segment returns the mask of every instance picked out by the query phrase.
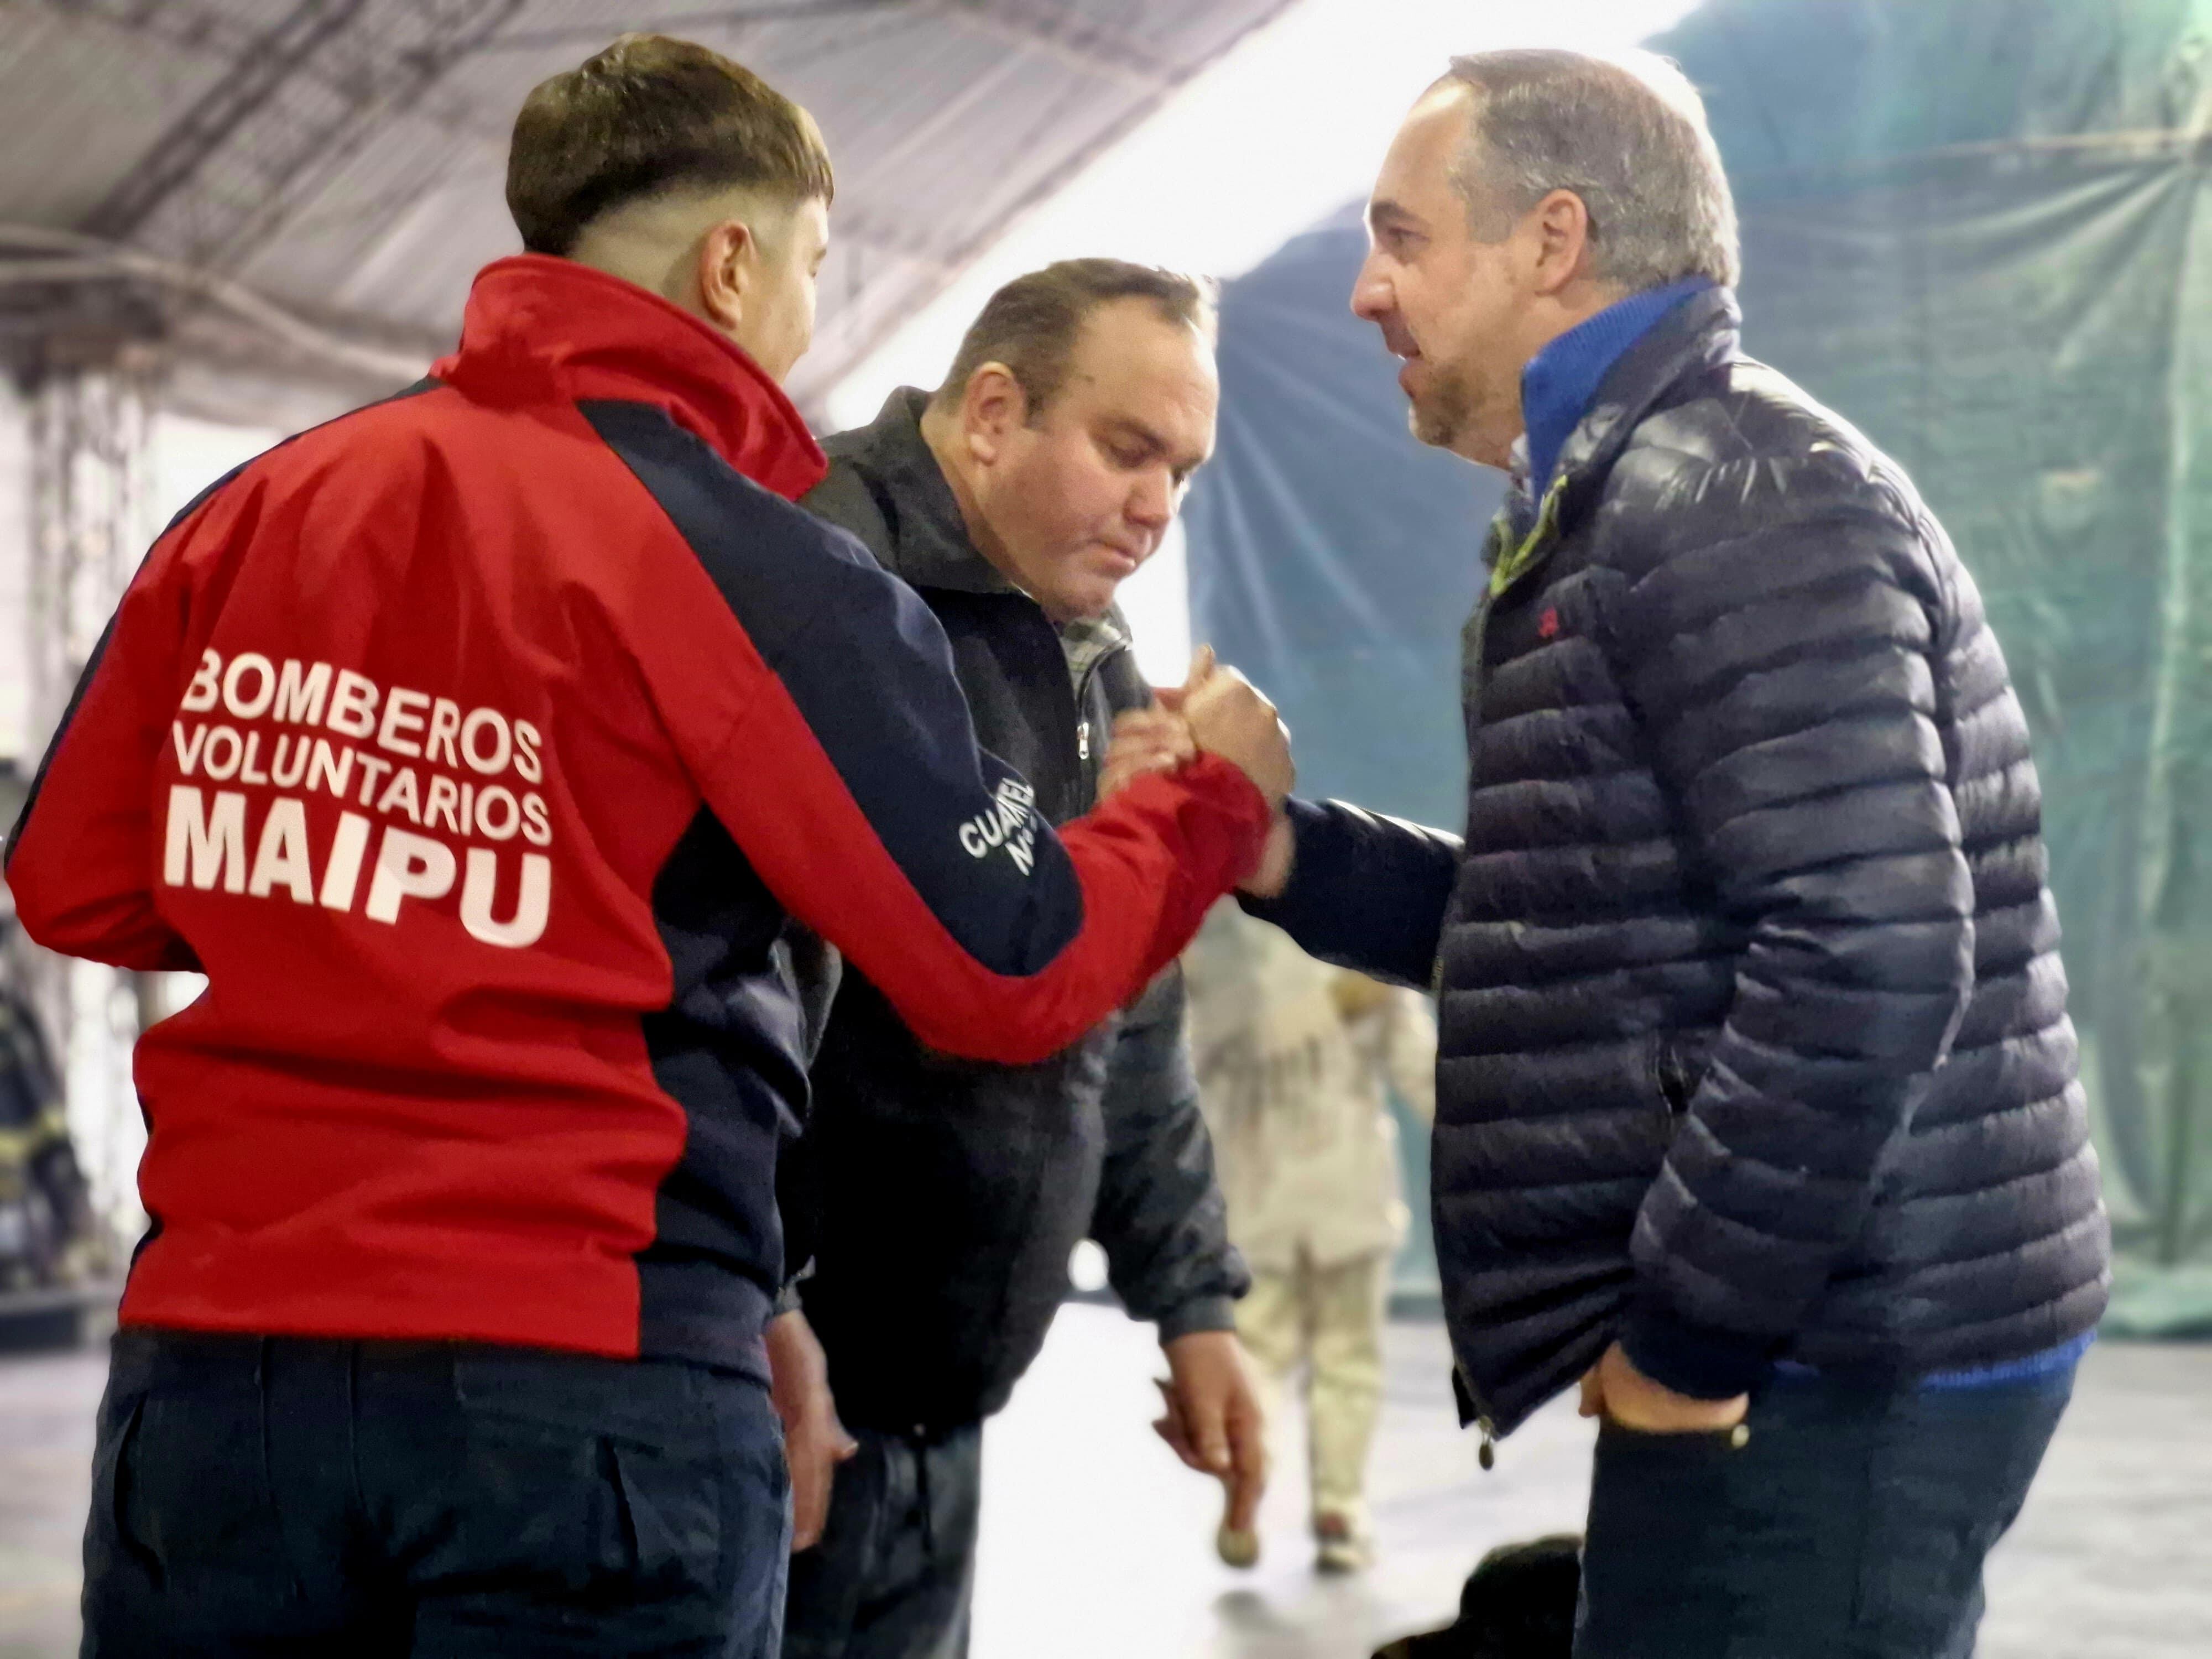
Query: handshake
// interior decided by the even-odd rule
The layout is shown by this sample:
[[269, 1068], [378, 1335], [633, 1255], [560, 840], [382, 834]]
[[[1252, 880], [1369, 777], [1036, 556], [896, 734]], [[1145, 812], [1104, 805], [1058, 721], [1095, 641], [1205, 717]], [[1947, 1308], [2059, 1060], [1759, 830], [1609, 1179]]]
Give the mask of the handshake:
[[1218, 755], [1243, 770], [1278, 816], [1261, 866], [1244, 884], [1245, 890], [1267, 896], [1279, 891], [1287, 875], [1291, 847], [1288, 823], [1280, 817], [1282, 804], [1296, 780], [1288, 732], [1273, 705], [1236, 670], [1216, 664], [1211, 647], [1201, 647], [1194, 653], [1187, 683], [1180, 688], [1159, 688], [1154, 707], [1127, 712], [1117, 719], [1101, 774], [1099, 798], [1105, 800], [1138, 777], [1157, 771], [1172, 771], [1204, 751]]

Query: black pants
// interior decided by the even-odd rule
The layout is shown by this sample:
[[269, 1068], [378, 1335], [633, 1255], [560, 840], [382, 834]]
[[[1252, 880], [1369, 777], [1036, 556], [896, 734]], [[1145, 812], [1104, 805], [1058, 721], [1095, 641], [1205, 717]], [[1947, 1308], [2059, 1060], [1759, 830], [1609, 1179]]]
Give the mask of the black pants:
[[783, 1659], [963, 1659], [968, 1650], [981, 1493], [981, 1424], [930, 1437], [887, 1435], [855, 1429], [860, 1449], [837, 1470], [824, 1534], [817, 1547], [793, 1558]]
[[2016, 1517], [2072, 1390], [2071, 1367], [2041, 1378], [1972, 1389], [1871, 1391], [1814, 1378], [1777, 1380], [1754, 1398], [1741, 1446], [1729, 1435], [1655, 1436], [1604, 1426], [1599, 1436], [1583, 1571], [1577, 1659], [1969, 1659], [1983, 1608], [1982, 1571], [1986, 1553]]
[[86, 1659], [297, 1655], [315, 1659], [397, 1659], [397, 1656], [687, 1655], [769, 1659], [777, 1643], [788, 1538], [787, 1487], [779, 1427], [763, 1386], [745, 1378], [683, 1364], [616, 1361], [513, 1348], [202, 1335], [130, 1329], [118, 1335], [99, 1423], [86, 1549]]

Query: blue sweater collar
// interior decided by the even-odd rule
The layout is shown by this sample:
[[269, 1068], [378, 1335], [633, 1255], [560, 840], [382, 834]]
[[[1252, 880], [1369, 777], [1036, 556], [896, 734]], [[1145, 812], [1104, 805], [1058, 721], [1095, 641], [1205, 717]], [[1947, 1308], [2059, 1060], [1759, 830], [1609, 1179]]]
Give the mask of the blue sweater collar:
[[1539, 501], [1548, 486], [1561, 449], [1590, 408], [1608, 372], [1621, 357], [1676, 305], [1714, 285], [1706, 277], [1694, 276], [1632, 295], [1591, 316], [1551, 342], [1528, 363], [1522, 376], [1522, 404], [1527, 438], [1529, 497]]

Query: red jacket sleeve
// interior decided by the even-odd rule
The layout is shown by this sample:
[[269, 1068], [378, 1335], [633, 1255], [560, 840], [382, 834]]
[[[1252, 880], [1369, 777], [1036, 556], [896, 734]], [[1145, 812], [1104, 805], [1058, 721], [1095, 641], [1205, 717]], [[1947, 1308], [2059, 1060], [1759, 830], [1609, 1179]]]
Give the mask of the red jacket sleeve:
[[653, 410], [600, 408], [592, 421], [652, 495], [675, 532], [640, 550], [623, 629], [661, 720], [708, 805], [785, 907], [843, 951], [887, 995], [921, 1040], [941, 1050], [1004, 1063], [1033, 1062], [1065, 1047], [1129, 1000], [1190, 939], [1207, 909], [1255, 865], [1269, 818], [1263, 798], [1239, 770], [1216, 757], [1139, 784], [1060, 836], [1034, 811], [1032, 791], [1012, 769], [979, 747], [943, 629], [916, 593], [878, 567], [857, 540], [738, 477]]

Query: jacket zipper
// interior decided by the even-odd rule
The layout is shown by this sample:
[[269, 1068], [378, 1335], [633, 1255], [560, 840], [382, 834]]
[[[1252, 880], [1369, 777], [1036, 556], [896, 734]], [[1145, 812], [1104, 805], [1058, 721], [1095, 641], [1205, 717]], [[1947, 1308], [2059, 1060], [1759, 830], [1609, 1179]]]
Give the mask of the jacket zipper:
[[1556, 477], [1546, 492], [1531, 529], [1516, 545], [1507, 545], [1508, 521], [1503, 510], [1493, 522], [1486, 554], [1490, 573], [1474, 611], [1462, 631], [1462, 705], [1470, 751], [1480, 720], [1480, 701], [1485, 684], [1487, 624], [1495, 602], [1543, 561], [1556, 538], [1561, 501], [1570, 477], [1564, 472]]
[[[1474, 738], [1480, 726], [1488, 621], [1494, 603], [1543, 560], [1557, 534], [1559, 507], [1569, 477], [1561, 472], [1547, 488], [1530, 531], [1515, 547], [1506, 545], [1508, 521], [1502, 512], [1492, 527], [1491, 540], [1497, 551], [1484, 588], [1462, 632], [1462, 702], [1471, 761]], [[1494, 1418], [1462, 1365], [1455, 1363], [1460, 1386], [1477, 1413], [1474, 1421], [1480, 1436], [1478, 1466], [1486, 1474], [1495, 1468], [1497, 1436]]]
[[1079, 761], [1082, 763], [1085, 786], [1085, 811], [1097, 805], [1097, 780], [1091, 768], [1093, 749], [1090, 714], [1091, 695], [1094, 682], [1107, 663], [1131, 648], [1124, 643], [1105, 652], [1087, 666], [1074, 690]]

